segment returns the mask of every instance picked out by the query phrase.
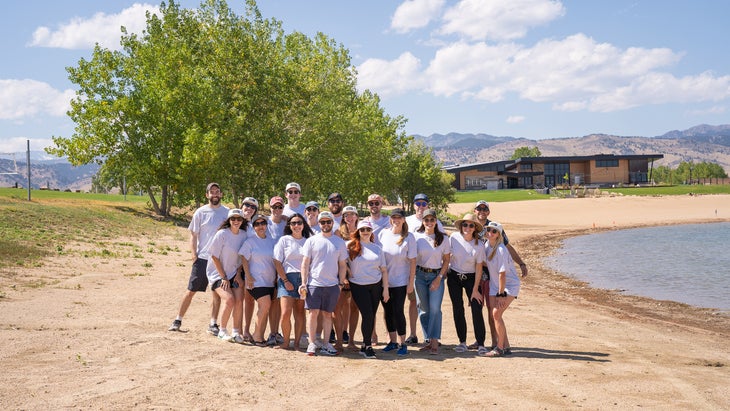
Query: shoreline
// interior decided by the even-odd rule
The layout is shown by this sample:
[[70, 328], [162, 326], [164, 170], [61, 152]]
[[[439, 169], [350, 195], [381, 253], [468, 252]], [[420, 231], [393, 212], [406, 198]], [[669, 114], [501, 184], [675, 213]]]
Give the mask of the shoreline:
[[[660, 300], [649, 297], [624, 293], [619, 290], [593, 287], [587, 282], [547, 267], [543, 262], [562, 248], [565, 239], [583, 235], [587, 235], [616, 230], [690, 224], [700, 224], [730, 222], [730, 217], [717, 217], [717, 211], [722, 209], [724, 216], [730, 216], [730, 195], [706, 195], [702, 196], [662, 196], [645, 198], [649, 203], [667, 199], [675, 200], [674, 208], [684, 208], [688, 205], [697, 205], [696, 199], [704, 198], [711, 201], [700, 201], [706, 211], [672, 215], [672, 210], [663, 212], [647, 207], [620, 215], [607, 215], [601, 212], [586, 216], [585, 220], [601, 221], [599, 226], [594, 222], [583, 228], [570, 227], [571, 223], [566, 223], [566, 218], [575, 220], [579, 208], [583, 208], [585, 198], [536, 200], [551, 202], [549, 210], [563, 209], [563, 214], [551, 220], [546, 220], [537, 213], [524, 211], [531, 208], [526, 202], [490, 203], [490, 220], [501, 222], [510, 237], [510, 241], [528, 265], [529, 273], [525, 283], [530, 291], [538, 291], [557, 298], [562, 294], [570, 296], [562, 300], [585, 305], [599, 306], [610, 311], [618, 311], [629, 317], [657, 320], [692, 329], [699, 329], [726, 336], [730, 330], [730, 310], [700, 307], [671, 300]], [[643, 198], [632, 196], [590, 198], [591, 203], [609, 202], [615, 204]], [[470, 210], [469, 204], [449, 204], [449, 212], [456, 215], [462, 215]], [[716, 217], [706, 217], [712, 210]], [[497, 213], [503, 217], [501, 221], [495, 217]], [[611, 218], [611, 225], [605, 224]], [[553, 207], [559, 203], [560, 207]]]

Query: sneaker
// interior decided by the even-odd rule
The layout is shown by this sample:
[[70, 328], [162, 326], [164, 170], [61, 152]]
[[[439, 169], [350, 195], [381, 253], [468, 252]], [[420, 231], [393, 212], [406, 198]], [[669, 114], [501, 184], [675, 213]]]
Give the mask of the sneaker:
[[268, 346], [272, 346], [277, 345], [277, 339], [275, 334], [270, 334], [266, 342], [267, 347]]
[[345, 344], [349, 344], [349, 335], [347, 331], [345, 330], [343, 333], [343, 343]]
[[490, 351], [491, 351], [491, 347], [480, 346], [477, 350], [477, 355], [479, 356], [483, 356]]
[[302, 346], [307, 346], [309, 343], [308, 339], [308, 335], [302, 335], [300, 338], [299, 345]]
[[458, 352], [459, 353], [463, 353], [469, 350], [466, 344], [464, 343], [460, 343], [460, 344], [454, 347], [454, 351]]
[[398, 347], [397, 355], [402, 356], [407, 355], [408, 353], [407, 347], [406, 344], [401, 344], [399, 348]]
[[233, 342], [240, 344], [242, 344], [244, 343], [244, 339], [240, 334], [236, 333], [234, 334], [233, 335]]
[[181, 320], [176, 320], [178, 319], [174, 320], [170, 327], [169, 326], [168, 331], [179, 331], [181, 326]]
[[383, 348], [383, 352], [387, 352], [398, 349], [400, 345], [394, 342], [390, 342]]
[[336, 337], [334, 329], [332, 329], [330, 333], [329, 339], [329, 343], [335, 343], [336, 341]]
[[212, 335], [216, 337], [219, 333], [219, 325], [217, 324], [212, 324], [210, 325], [209, 326], [207, 332]]
[[306, 352], [308, 356], [315, 356], [317, 348], [316, 344], [312, 343], [309, 343], [307, 348]]
[[276, 333], [275, 338], [278, 345], [280, 345], [284, 343], [284, 338], [282, 334], [280, 333]]
[[234, 337], [222, 331], [218, 334], [218, 338], [224, 341], [229, 342], [234, 342]]
[[339, 354], [337, 350], [330, 344], [332, 343], [327, 343], [320, 349], [320, 353], [324, 355], [333, 356], [335, 356]]
[[366, 348], [361, 349], [361, 355], [362, 355], [367, 359], [374, 359], [377, 357], [376, 356], [375, 352], [371, 346]]
[[406, 344], [411, 345], [418, 344], [418, 340], [417, 336], [410, 336], [405, 340]]
[[511, 347], [507, 347], [503, 350], [503, 354], [506, 355], [510, 355], [512, 354]]

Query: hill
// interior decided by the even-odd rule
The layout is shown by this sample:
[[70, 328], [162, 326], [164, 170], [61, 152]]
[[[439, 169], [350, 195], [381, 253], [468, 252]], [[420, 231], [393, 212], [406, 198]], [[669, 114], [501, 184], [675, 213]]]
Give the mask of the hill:
[[510, 137], [496, 137], [483, 134], [450, 134], [443, 136], [437, 134], [427, 137], [415, 136], [433, 148], [435, 156], [446, 165], [465, 164], [505, 160], [509, 158], [517, 148], [525, 146], [533, 147], [537, 146], [544, 156], [562, 156], [604, 154], [663, 154], [665, 158], [654, 164], [675, 167], [682, 161], [713, 162], [722, 166], [726, 171], [730, 172], [730, 125], [711, 126], [701, 125], [682, 131], [672, 131], [656, 137], [630, 137], [601, 134], [593, 134], [581, 137], [536, 140]]

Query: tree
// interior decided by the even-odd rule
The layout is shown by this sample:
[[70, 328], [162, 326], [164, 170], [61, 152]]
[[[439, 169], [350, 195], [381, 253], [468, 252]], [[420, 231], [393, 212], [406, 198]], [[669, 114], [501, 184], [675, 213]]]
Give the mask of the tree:
[[431, 208], [445, 210], [448, 204], [454, 201], [456, 191], [452, 185], [455, 176], [443, 170], [442, 164], [436, 162], [432, 154], [432, 150], [419, 140], [411, 139], [396, 164], [396, 174], [395, 178], [398, 184], [395, 192], [403, 202], [408, 212], [413, 212], [413, 205], [411, 200], [419, 193], [424, 193], [428, 195]]
[[515, 160], [524, 157], [538, 157], [542, 156], [542, 155], [538, 147], [531, 148], [527, 146], [523, 146], [516, 149], [510, 159]]

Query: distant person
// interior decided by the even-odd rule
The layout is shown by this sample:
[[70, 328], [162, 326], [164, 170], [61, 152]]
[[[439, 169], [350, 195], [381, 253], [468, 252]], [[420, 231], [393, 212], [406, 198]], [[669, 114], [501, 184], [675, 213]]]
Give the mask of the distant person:
[[[347, 282], [346, 274], [347, 250], [345, 243], [341, 238], [333, 235], [332, 229], [334, 221], [332, 213], [325, 211], [320, 213], [319, 220], [322, 232], [307, 239], [302, 249], [302, 285], [299, 291], [306, 296], [306, 307], [309, 311], [309, 342], [306, 353], [311, 356], [315, 355], [317, 348], [317, 340], [318, 316], [322, 311], [322, 330], [328, 330], [332, 329], [332, 313], [334, 312], [341, 289]], [[327, 341], [320, 347], [320, 353], [326, 355], [337, 355], [338, 351]]]
[[[204, 292], [209, 284], [206, 272], [209, 256], [208, 249], [209, 243], [218, 229], [228, 217], [229, 209], [221, 204], [222, 192], [218, 183], [212, 182], [206, 186], [206, 197], [209, 203], [195, 210], [188, 228], [190, 232], [190, 243], [191, 258], [193, 263], [187, 289], [180, 304], [178, 315], [168, 330], [173, 331], [180, 331], [182, 320], [196, 292]], [[207, 331], [212, 335], [217, 336], [219, 332], [217, 321], [221, 300], [217, 293], [213, 293], [211, 308], [210, 324]]]
[[[484, 227], [479, 234], [479, 238], [486, 243], [487, 239], [486, 230], [490, 221], [488, 218], [490, 214], [489, 204], [483, 200], [479, 200], [475, 205], [474, 211], [478, 222]], [[513, 260], [518, 263], [523, 277], [528, 276], [528, 268], [518, 253], [509, 242], [506, 232], [502, 232], [503, 243], [509, 252]], [[490, 329], [491, 341], [491, 347], [496, 346], [497, 342], [496, 332], [494, 320], [492, 316], [492, 308], [489, 299], [484, 299], [488, 308], [487, 310], [488, 324]], [[489, 273], [486, 265], [484, 265], [482, 277], [480, 285], [480, 293], [484, 296], [489, 295]], [[468, 349], [479, 349], [478, 341], [470, 345]]]
[[445, 234], [438, 229], [435, 210], [426, 210], [421, 225], [415, 234], [417, 248], [415, 286], [418, 303], [420, 321], [424, 337], [427, 343], [421, 350], [433, 355], [439, 354], [439, 341], [441, 337], [442, 325], [442, 313], [441, 306], [445, 289], [444, 280], [447, 274], [450, 258], [450, 244]]
[[305, 211], [304, 215], [311, 230], [316, 234], [322, 231], [321, 230], [318, 220], [319, 212], [320, 212], [319, 203], [315, 201], [310, 201], [305, 204]]
[[489, 298], [497, 334], [497, 343], [492, 350], [479, 355], [490, 357], [496, 357], [511, 354], [511, 347], [510, 347], [503, 315], [512, 302], [517, 298], [520, 290], [520, 278], [517, 274], [512, 257], [503, 243], [503, 228], [501, 224], [493, 221], [487, 225], [486, 261], [490, 274]]
[[294, 313], [294, 350], [298, 352], [300, 340], [305, 330], [306, 323], [305, 302], [298, 292], [302, 284], [301, 267], [303, 259], [302, 248], [307, 239], [313, 234], [302, 214], [295, 214], [288, 218], [284, 231], [284, 235], [278, 241], [274, 248], [274, 264], [277, 272], [278, 294], [281, 306], [281, 327], [284, 341], [280, 344], [281, 348], [288, 349], [290, 345], [291, 329], [291, 317]]
[[[245, 291], [244, 296], [244, 312], [243, 337], [246, 342], [253, 342], [253, 336], [250, 331], [252, 322], [253, 313], [255, 306], [255, 300], [251, 294]], [[258, 200], [252, 197], [245, 197], [242, 204], [242, 209], [244, 212], [244, 216], [249, 223], [254, 216], [258, 214], [259, 208], [259, 204]], [[242, 277], [245, 281], [245, 273], [242, 272]], [[241, 326], [238, 323], [237, 326]]]
[[334, 218], [334, 224], [333, 231], [337, 232], [342, 221], [343, 208], [345, 205], [343, 198], [341, 194], [337, 192], [333, 192], [328, 196], [327, 203], [328, 210], [333, 214]]
[[271, 215], [268, 217], [269, 221], [268, 225], [269, 235], [275, 241], [279, 239], [283, 234], [286, 223], [286, 216], [283, 215], [284, 201], [280, 196], [273, 196], [270, 200], [269, 204], [271, 209]]
[[295, 182], [291, 182], [286, 185], [285, 191], [285, 195], [287, 199], [287, 203], [284, 208], [283, 213], [287, 218], [296, 213], [304, 215], [304, 211], [305, 207], [304, 204], [300, 203], [301, 193], [301, 189], [299, 184]]
[[454, 349], [456, 352], [463, 353], [469, 349], [466, 343], [467, 329], [463, 298], [463, 294], [466, 293], [468, 304], [471, 309], [471, 316], [478, 350], [482, 352], [488, 351], [484, 346], [486, 332], [482, 309], [484, 299], [480, 292], [480, 283], [485, 256], [484, 245], [479, 241], [478, 234], [483, 228], [472, 213], [468, 213], [461, 219], [457, 220], [454, 224], [458, 231], [451, 234], [449, 238], [451, 251], [450, 267], [447, 279], [448, 290], [452, 306], [453, 317], [459, 343]]
[[[351, 290], [348, 283], [342, 289], [338, 302], [334, 318], [335, 322], [335, 329], [337, 333], [336, 341], [338, 345], [342, 342], [342, 344], [347, 344], [347, 348], [354, 351], [359, 350], [354, 342], [354, 337], [357, 327], [359, 319], [359, 312], [355, 303], [351, 296]], [[342, 212], [342, 222], [336, 234], [346, 242], [350, 240], [353, 233], [357, 230], [358, 218], [358, 212], [356, 207], [352, 206], [345, 206]], [[348, 269], [348, 279], [349, 277], [349, 267]]]
[[[246, 228], [247, 224], [241, 209], [230, 209], [227, 218], [211, 240], [209, 248], [210, 257], [208, 261], [206, 273], [212, 290], [220, 296], [223, 308], [220, 321], [219, 338], [225, 341], [240, 343], [244, 342], [240, 328], [235, 328], [235, 324], [240, 324], [243, 313], [243, 298], [244, 282], [240, 274], [241, 258], [237, 252], [247, 238]], [[234, 326], [232, 333], [228, 333], [228, 323], [232, 313]]]
[[371, 215], [364, 219], [368, 221], [373, 225], [373, 232], [376, 239], [380, 231], [390, 226], [390, 220], [388, 216], [380, 214], [383, 206], [384, 206], [384, 199], [378, 194], [373, 193], [368, 197], [367, 204], [370, 214]]

